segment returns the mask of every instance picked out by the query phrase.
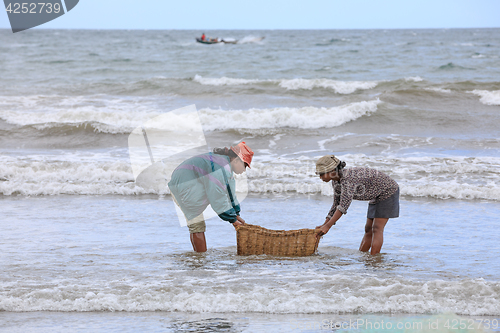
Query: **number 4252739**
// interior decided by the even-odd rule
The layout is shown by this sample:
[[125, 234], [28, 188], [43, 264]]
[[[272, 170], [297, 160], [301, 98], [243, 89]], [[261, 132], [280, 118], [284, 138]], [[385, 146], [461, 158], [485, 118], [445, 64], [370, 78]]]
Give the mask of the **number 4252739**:
[[10, 14], [21, 14], [21, 13], [25, 14], [27, 13], [32, 14], [36, 14], [44, 12], [49, 14], [52, 13], [59, 13], [61, 10], [61, 5], [57, 3], [54, 4], [50, 3], [8, 3], [10, 4], [6, 7], [6, 11]]

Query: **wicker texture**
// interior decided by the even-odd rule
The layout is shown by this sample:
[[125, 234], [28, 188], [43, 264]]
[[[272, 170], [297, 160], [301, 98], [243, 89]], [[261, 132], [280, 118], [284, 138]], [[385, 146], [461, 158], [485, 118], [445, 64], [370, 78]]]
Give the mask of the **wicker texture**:
[[284, 230], [270, 230], [256, 225], [246, 224], [241, 226], [237, 227], [237, 255], [258, 255], [263, 254], [279, 256], [307, 256], [315, 253], [320, 240], [316, 238], [316, 232], [314, 229]]

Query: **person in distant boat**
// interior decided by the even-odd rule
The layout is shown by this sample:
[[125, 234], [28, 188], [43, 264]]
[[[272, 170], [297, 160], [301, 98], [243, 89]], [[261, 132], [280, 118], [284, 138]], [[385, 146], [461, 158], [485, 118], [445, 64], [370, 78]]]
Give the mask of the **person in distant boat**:
[[201, 37], [201, 40], [204, 41], [205, 41], [206, 37], [204, 32]]
[[240, 206], [236, 196], [235, 180], [233, 173], [240, 174], [246, 171], [250, 166], [254, 154], [244, 141], [235, 146], [228, 148], [216, 148], [210, 153], [195, 156], [186, 160], [175, 169], [168, 185], [174, 201], [184, 213], [190, 233], [190, 238], [194, 251], [204, 253], [207, 249], [205, 235], [206, 225], [204, 219], [203, 212], [209, 204], [222, 220], [229, 221], [235, 228], [246, 223], [240, 216]]
[[320, 158], [316, 163], [316, 173], [324, 182], [328, 182], [332, 181], [334, 196], [333, 204], [329, 212], [323, 225], [316, 227], [317, 233], [317, 238], [327, 234], [331, 227], [346, 213], [353, 199], [370, 201], [368, 206], [367, 219], [365, 227], [365, 233], [361, 242], [359, 250], [365, 252], [369, 252], [373, 255], [380, 253], [383, 243], [383, 234], [385, 226], [390, 218], [395, 218], [399, 217], [399, 186], [396, 181], [380, 171], [366, 167], [356, 167], [344, 169], [346, 163], [340, 160], [333, 155], [327, 155]]

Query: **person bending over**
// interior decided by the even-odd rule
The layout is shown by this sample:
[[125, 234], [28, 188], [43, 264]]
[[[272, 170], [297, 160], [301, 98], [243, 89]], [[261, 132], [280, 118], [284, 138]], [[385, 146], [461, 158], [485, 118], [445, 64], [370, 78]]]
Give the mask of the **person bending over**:
[[198, 155], [188, 159], [179, 165], [174, 171], [168, 185], [174, 201], [184, 213], [190, 233], [190, 238], [194, 251], [204, 253], [207, 249], [205, 236], [206, 226], [202, 212], [210, 205], [220, 218], [231, 223], [235, 227], [246, 223], [240, 216], [240, 206], [236, 196], [235, 182], [233, 173], [240, 174], [246, 171], [246, 168], [250, 166], [254, 152], [242, 141], [236, 146], [228, 148], [215, 148], [212, 153]]
[[317, 233], [317, 238], [327, 234], [330, 229], [347, 211], [353, 199], [369, 201], [365, 231], [359, 250], [365, 252], [369, 251], [373, 255], [380, 253], [383, 243], [383, 234], [385, 226], [390, 218], [395, 218], [399, 217], [399, 187], [397, 182], [384, 173], [368, 167], [356, 167], [344, 169], [346, 163], [340, 160], [333, 155], [327, 155], [320, 158], [316, 163], [316, 173], [324, 182], [328, 182], [332, 181], [334, 196], [333, 204], [327, 216], [323, 225], [316, 227]]

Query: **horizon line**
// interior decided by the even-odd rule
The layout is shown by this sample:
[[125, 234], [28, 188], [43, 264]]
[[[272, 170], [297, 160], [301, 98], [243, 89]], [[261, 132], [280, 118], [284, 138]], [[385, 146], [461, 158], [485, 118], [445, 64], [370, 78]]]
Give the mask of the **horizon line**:
[[[131, 31], [129, 30], [148, 31], [150, 30], [157, 31], [173, 30], [180, 31], [187, 31], [198, 30], [202, 31], [219, 30], [242, 31], [254, 30], [263, 31], [274, 31], [297, 30], [442, 30], [465, 29], [499, 29], [500, 27], [455, 27], [421, 28], [234, 28], [185, 28], [51, 28], [38, 27], [29, 29], [25, 31], [32, 30], [120, 30]], [[13, 30], [9, 27], [0, 27], [0, 30]]]

